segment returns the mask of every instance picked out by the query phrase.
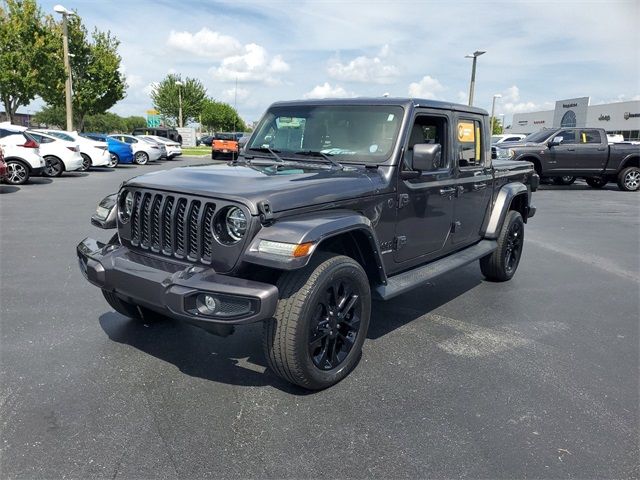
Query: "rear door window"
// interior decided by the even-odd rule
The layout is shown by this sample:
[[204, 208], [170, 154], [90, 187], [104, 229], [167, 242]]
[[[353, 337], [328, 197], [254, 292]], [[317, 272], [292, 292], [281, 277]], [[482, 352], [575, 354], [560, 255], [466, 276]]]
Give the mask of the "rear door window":
[[460, 168], [471, 167], [477, 167], [482, 165], [484, 160], [483, 143], [483, 131], [481, 122], [477, 120], [462, 118], [458, 120], [456, 132], [458, 147], [458, 163]]
[[600, 131], [593, 129], [587, 129], [585, 130], [581, 130], [579, 136], [580, 143], [585, 144], [598, 144], [602, 143]]

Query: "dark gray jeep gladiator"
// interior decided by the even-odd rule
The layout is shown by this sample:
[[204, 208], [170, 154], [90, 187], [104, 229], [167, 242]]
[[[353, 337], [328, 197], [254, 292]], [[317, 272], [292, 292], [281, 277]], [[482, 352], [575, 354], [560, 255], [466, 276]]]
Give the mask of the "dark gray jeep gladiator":
[[640, 145], [628, 143], [609, 144], [605, 130], [594, 128], [555, 128], [542, 130], [528, 136], [520, 142], [506, 143], [499, 145], [496, 153], [497, 159], [520, 160], [532, 162], [539, 177], [552, 179], [554, 183], [561, 185], [570, 185], [579, 177], [584, 177], [588, 185], [594, 188], [603, 188], [608, 182], [616, 182], [622, 191], [638, 191], [640, 187]]
[[263, 321], [264, 351], [270, 368], [283, 379], [308, 389], [324, 389], [343, 379], [358, 363], [370, 320], [372, 299], [387, 300], [424, 285], [437, 276], [477, 260], [486, 279], [505, 282], [514, 275], [522, 254], [525, 222], [536, 213], [530, 198], [539, 181], [530, 162], [491, 162], [487, 112], [476, 108], [427, 100], [382, 98], [370, 99], [281, 102], [269, 107], [238, 159], [231, 162], [181, 168], [145, 174], [125, 182], [117, 193], [102, 199], [91, 221], [95, 226], [118, 231], [106, 245], [88, 237], [77, 246], [80, 267], [87, 280], [101, 289], [106, 300], [117, 312], [137, 320], [169, 317], [194, 324], [223, 337], [233, 332], [234, 326]]

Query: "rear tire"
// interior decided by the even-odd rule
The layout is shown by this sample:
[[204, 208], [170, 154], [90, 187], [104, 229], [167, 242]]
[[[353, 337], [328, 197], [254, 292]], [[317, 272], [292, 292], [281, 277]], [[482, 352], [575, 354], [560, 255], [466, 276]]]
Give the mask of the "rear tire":
[[18, 160], [11, 159], [6, 161], [7, 169], [7, 174], [4, 180], [7, 184], [14, 185], [21, 185], [25, 183], [29, 180], [30, 174], [29, 169], [26, 164]]
[[521, 214], [514, 210], [508, 212], [498, 237], [498, 245], [496, 250], [492, 254], [480, 259], [480, 267], [483, 274], [488, 280], [501, 282], [510, 280], [516, 272], [521, 257], [524, 240], [524, 223]]
[[359, 263], [349, 257], [325, 253], [317, 253], [306, 268], [284, 273], [278, 281], [280, 298], [274, 318], [264, 323], [263, 347], [268, 364], [272, 371], [282, 378], [294, 384], [310, 390], [318, 390], [330, 387], [345, 378], [358, 363], [370, 320], [371, 298], [368, 278]]
[[596, 189], [600, 189], [607, 185], [608, 181], [607, 180], [600, 177], [591, 177], [585, 179], [586, 183], [591, 187]]
[[624, 191], [638, 191], [640, 188], [640, 168], [631, 166], [624, 169], [619, 174], [617, 182], [620, 189]]
[[64, 170], [64, 166], [61, 160], [54, 156], [44, 156], [45, 166], [43, 172], [43, 176], [50, 177], [60, 177]]
[[82, 159], [83, 157], [83, 162], [81, 168], [77, 170], [81, 172], [87, 171], [91, 168], [92, 164], [91, 158], [86, 154], [85, 153], [81, 153]]
[[576, 177], [572, 176], [561, 176], [563, 177], [558, 177], [554, 178], [554, 183], [557, 185], [562, 185], [566, 186], [570, 185], [574, 183], [576, 179]]

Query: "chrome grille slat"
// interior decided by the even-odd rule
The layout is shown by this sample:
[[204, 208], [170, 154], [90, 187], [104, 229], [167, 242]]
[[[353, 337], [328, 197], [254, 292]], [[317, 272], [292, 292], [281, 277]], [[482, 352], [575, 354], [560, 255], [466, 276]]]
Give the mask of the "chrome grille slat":
[[130, 241], [132, 246], [145, 250], [150, 250], [166, 256], [209, 264], [213, 264], [214, 246], [214, 238], [211, 225], [216, 212], [216, 204], [205, 200], [191, 197], [145, 190], [133, 190], [134, 198], [130, 224]]

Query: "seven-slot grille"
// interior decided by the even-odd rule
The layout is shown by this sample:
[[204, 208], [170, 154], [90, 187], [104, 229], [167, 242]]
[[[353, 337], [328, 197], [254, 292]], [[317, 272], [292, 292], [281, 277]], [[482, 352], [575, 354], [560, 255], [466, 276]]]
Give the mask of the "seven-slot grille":
[[211, 228], [211, 224], [216, 208], [215, 203], [197, 199], [190, 199], [172, 195], [156, 193], [135, 191], [131, 217], [131, 245], [170, 256], [211, 264], [213, 235]]

